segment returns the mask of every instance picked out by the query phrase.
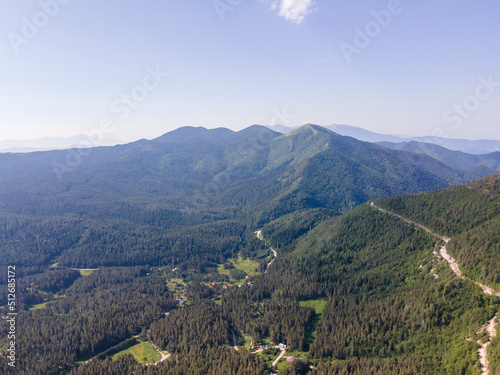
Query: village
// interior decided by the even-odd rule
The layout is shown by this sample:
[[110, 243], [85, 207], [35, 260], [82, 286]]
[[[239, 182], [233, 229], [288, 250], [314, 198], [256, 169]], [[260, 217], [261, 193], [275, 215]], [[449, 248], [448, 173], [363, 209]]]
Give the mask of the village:
[[[259, 264], [256, 260], [244, 259], [238, 253], [235, 259], [231, 259], [217, 268], [217, 273], [213, 274], [215, 280], [210, 281], [206, 280], [200, 282], [200, 286], [207, 287], [211, 289], [213, 296], [210, 300], [219, 305], [222, 303], [222, 295], [227, 291], [232, 288], [252, 287], [252, 278], [263, 274], [257, 271]], [[244, 348], [253, 354], [262, 356], [273, 370], [269, 374], [276, 375], [291, 365], [297, 360], [302, 360], [301, 352], [294, 351], [287, 353], [287, 345], [283, 343], [262, 342], [255, 345], [246, 337], [244, 346], [238, 346], [235, 332], [231, 329], [233, 338], [233, 348], [237, 351]], [[176, 302], [181, 306], [188, 305], [192, 303], [189, 299], [186, 290], [188, 283], [182, 278], [182, 274], [177, 266], [175, 266], [165, 274], [168, 276], [166, 287], [174, 293]], [[277, 257], [277, 252], [266, 244], [270, 252], [265, 254], [267, 257], [265, 271], [266, 273]], [[258, 239], [264, 242], [261, 231], [254, 232]], [[321, 300], [319, 310], [321, 314], [323, 306]], [[192, 269], [191, 272], [196, 273], [196, 269]], [[169, 313], [164, 313], [167, 318]]]

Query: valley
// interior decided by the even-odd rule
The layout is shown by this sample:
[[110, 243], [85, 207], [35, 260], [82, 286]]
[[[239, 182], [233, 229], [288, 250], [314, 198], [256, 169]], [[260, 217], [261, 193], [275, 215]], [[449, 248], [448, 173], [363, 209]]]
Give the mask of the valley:
[[500, 1], [341, 1], [313, 0], [97, 1], [37, 0], [8, 2], [0, 14], [3, 36], [0, 83], [0, 375], [500, 375], [500, 50], [498, 46]]
[[278, 370], [282, 374], [418, 374], [493, 374], [500, 369], [500, 346], [495, 318], [500, 310], [500, 239], [500, 177], [487, 168], [476, 168], [471, 158], [460, 170], [427, 155], [417, 157], [406, 150], [395, 150], [345, 137], [315, 125], [306, 125], [283, 136], [257, 125], [236, 133], [226, 129], [182, 128], [151, 141], [96, 149], [77, 168], [66, 170], [61, 179], [54, 177], [53, 163], [63, 163], [65, 151], [54, 151], [33, 155], [0, 155], [0, 220], [2, 261], [19, 265], [19, 325], [25, 328], [18, 342], [20, 373], [88, 375], [134, 372], [139, 375], [216, 374], [267, 375]]

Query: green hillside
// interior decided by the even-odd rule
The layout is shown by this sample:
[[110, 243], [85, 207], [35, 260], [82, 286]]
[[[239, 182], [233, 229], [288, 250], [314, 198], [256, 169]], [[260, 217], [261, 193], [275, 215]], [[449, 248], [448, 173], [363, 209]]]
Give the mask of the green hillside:
[[[335, 373], [362, 374], [371, 367], [371, 373], [390, 374], [479, 374], [477, 333], [500, 309], [500, 299], [485, 295], [473, 282], [457, 278], [445, 262], [439, 262], [433, 253], [444, 242], [398, 218], [380, 212], [366, 204], [341, 217], [324, 221], [309, 232], [292, 241], [295, 250], [277, 264], [268, 277], [276, 276], [274, 292], [301, 299], [327, 295], [329, 301], [316, 332], [316, 338], [311, 348], [311, 357], [332, 358], [319, 364], [317, 373]], [[451, 236], [452, 240], [448, 246], [467, 276], [494, 287], [499, 254], [497, 204], [500, 188], [500, 175], [495, 175], [468, 185], [413, 196], [379, 199], [376, 203], [414, 221], [428, 226], [437, 233]], [[278, 220], [269, 224], [268, 235], [278, 244], [276, 233], [288, 233], [284, 224], [289, 223], [290, 230], [296, 226], [294, 221]], [[491, 343], [489, 356], [493, 373], [500, 370], [500, 348], [498, 338]], [[475, 278], [478, 269], [491, 278]], [[461, 262], [468, 255], [468, 262]]]
[[[283, 136], [256, 125], [236, 133], [226, 129], [182, 128], [151, 141], [142, 140], [128, 145], [85, 150], [78, 162], [67, 164], [79, 151], [62, 151], [19, 155], [0, 154], [0, 236], [1, 266], [17, 264], [17, 292], [18, 324], [24, 329], [17, 339], [20, 374], [198, 374], [214, 373], [269, 374], [280, 349], [268, 348], [269, 352], [254, 355], [233, 347], [287, 344], [287, 353], [297, 358], [292, 367], [280, 361], [281, 373], [308, 373], [313, 365], [315, 374], [346, 373], [412, 374], [477, 374], [480, 368], [477, 353], [480, 328], [500, 309], [496, 297], [486, 296], [473, 282], [456, 278], [448, 266], [434, 256], [442, 241], [396, 217], [375, 210], [367, 201], [376, 200], [377, 204], [453, 238], [448, 246], [468, 277], [491, 286], [498, 286], [498, 175], [464, 186], [448, 187], [468, 180], [471, 171], [457, 170], [429, 157], [413, 158], [411, 153], [392, 150], [338, 135], [315, 125], [307, 125]], [[147, 336], [161, 349], [168, 349], [172, 359], [147, 368], [129, 356], [113, 361], [109, 358], [111, 348], [125, 349], [136, 336]], [[494, 340], [489, 348], [493, 367], [498, 346]], [[7, 335], [0, 335], [0, 356], [5, 354]], [[1, 301], [7, 301], [7, 288], [0, 288]], [[7, 372], [6, 361], [0, 362], [0, 373]], [[0, 329], [7, 333], [7, 322], [2, 319]], [[262, 230], [264, 241], [257, 239], [255, 231]], [[2, 273], [0, 281], [5, 287], [7, 273]], [[410, 197], [381, 198], [417, 193]], [[83, 277], [81, 269], [94, 270]]]
[[496, 174], [464, 186], [449, 188], [438, 192], [391, 199], [382, 199], [378, 201], [382, 207], [390, 209], [410, 219], [425, 225], [439, 233], [449, 236], [452, 240], [449, 245], [449, 250], [462, 266], [464, 274], [475, 280], [500, 289], [500, 175]]
[[490, 169], [491, 173], [496, 173], [500, 172], [500, 152], [494, 152], [482, 155], [469, 154], [459, 151], [452, 151], [435, 144], [412, 141], [410, 142], [397, 143], [385, 142], [377, 142], [378, 144], [392, 149], [406, 151], [418, 154], [424, 154], [429, 156], [448, 165], [453, 168], [466, 170], [469, 169], [479, 168]]
[[[379, 146], [338, 135], [316, 125], [306, 125], [283, 137], [264, 127], [255, 126], [236, 132], [225, 129], [181, 128], [151, 141], [144, 140], [121, 146], [27, 154], [0, 154], [0, 225], [5, 228], [0, 249], [6, 256], [0, 262], [23, 262], [27, 274], [44, 271], [49, 264], [58, 263], [60, 267], [91, 268], [106, 266], [156, 265], [186, 263], [186, 268], [199, 268], [222, 263], [236, 252], [248, 255], [252, 248], [250, 237], [253, 230], [284, 215], [305, 209], [324, 208], [341, 214], [370, 199], [432, 190], [463, 182], [464, 174], [430, 158], [413, 165], [408, 153], [384, 149]], [[193, 257], [185, 256], [192, 246], [197, 250]]]

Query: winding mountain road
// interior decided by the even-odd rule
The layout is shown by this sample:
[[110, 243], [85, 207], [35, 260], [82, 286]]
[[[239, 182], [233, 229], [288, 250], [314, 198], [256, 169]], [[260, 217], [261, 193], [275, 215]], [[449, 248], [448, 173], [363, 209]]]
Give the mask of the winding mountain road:
[[[447, 237], [436, 234], [424, 226], [407, 219], [402, 216], [379, 207], [374, 202], [370, 202], [372, 207], [382, 212], [396, 217], [415, 227], [422, 229], [445, 242], [445, 244], [440, 248], [439, 255], [444, 258], [457, 277], [461, 279], [468, 280], [473, 282], [480, 287], [485, 294], [500, 297], [500, 293], [492, 288], [464, 276], [463, 275], [456, 260], [447, 252], [446, 246], [451, 239]], [[487, 349], [491, 342], [496, 336], [496, 327], [498, 323], [497, 316], [494, 316], [487, 324], [481, 328], [480, 332], [486, 331], [489, 336], [489, 341], [483, 344], [480, 339], [478, 342], [480, 346], [478, 352], [482, 370], [482, 375], [489, 375], [489, 362], [487, 358]]]
[[285, 354], [286, 353], [286, 349], [283, 348], [277, 347], [280, 348], [281, 352], [279, 356], [272, 362], [272, 367], [275, 367], [280, 360]]
[[165, 354], [160, 351], [158, 347], [155, 346], [151, 340], [149, 340], [154, 349], [160, 354], [161, 358], [160, 360], [154, 363], [145, 364], [148, 366], [151, 365], [156, 366], [160, 363], [164, 361], [170, 357], [172, 355], [169, 353]]
[[[277, 358], [271, 363], [274, 368], [286, 353], [286, 348], [281, 347], [279, 346], [275, 346], [275, 348], [280, 349], [281, 352]], [[272, 252], [274, 256], [274, 258], [269, 262], [266, 270], [265, 273], [267, 273], [271, 265], [277, 257], [277, 252], [266, 243], [266, 244]], [[257, 236], [257, 238], [265, 243], [265, 242], [262, 236], [262, 231], [260, 230], [255, 232]], [[263, 351], [266, 349], [257, 349], [257, 350], [251, 353], [255, 354]], [[233, 332], [233, 339], [235, 343], [236, 341], [235, 342], [234, 330]], [[310, 366], [310, 368], [314, 370], [315, 368], [316, 367]], [[236, 346], [235, 345], [235, 349], [238, 350]]]
[[[269, 248], [273, 254], [273, 258], [268, 264], [265, 273], [267, 273], [270, 267], [277, 257], [277, 252], [272, 248], [268, 245], [266, 244]], [[257, 236], [257, 238], [265, 243], [262, 236], [261, 230], [255, 232]]]

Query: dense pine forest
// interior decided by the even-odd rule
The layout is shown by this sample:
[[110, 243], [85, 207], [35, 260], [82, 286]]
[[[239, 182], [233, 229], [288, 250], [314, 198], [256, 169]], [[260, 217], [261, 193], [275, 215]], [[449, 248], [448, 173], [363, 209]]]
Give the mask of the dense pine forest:
[[[17, 368], [13, 372], [6, 362], [8, 324], [4, 318], [0, 323], [0, 373], [30, 374], [242, 374], [390, 374], [482, 374], [478, 348], [488, 339], [482, 329], [500, 310], [500, 298], [485, 294], [472, 280], [500, 290], [500, 175], [493, 175], [465, 185], [451, 186], [484, 177], [478, 170], [455, 169], [427, 156], [415, 158], [408, 152], [389, 149], [343, 137], [319, 127], [309, 125], [283, 136], [256, 126], [237, 133], [226, 130], [180, 129], [155, 140], [95, 150], [78, 167], [54, 171], [53, 165], [63, 166], [64, 152], [43, 153], [33, 156], [0, 155], [0, 233], [1, 269], [15, 263], [17, 272]], [[458, 278], [445, 260], [435, 255], [445, 243], [439, 236], [452, 238], [446, 246], [467, 278]], [[500, 344], [498, 335], [487, 347], [491, 374], [500, 373]], [[1, 312], [7, 313], [7, 271], [0, 273]], [[377, 210], [371, 203], [429, 228], [436, 236], [397, 217]], [[286, 351], [281, 361], [273, 365], [276, 357]]]

